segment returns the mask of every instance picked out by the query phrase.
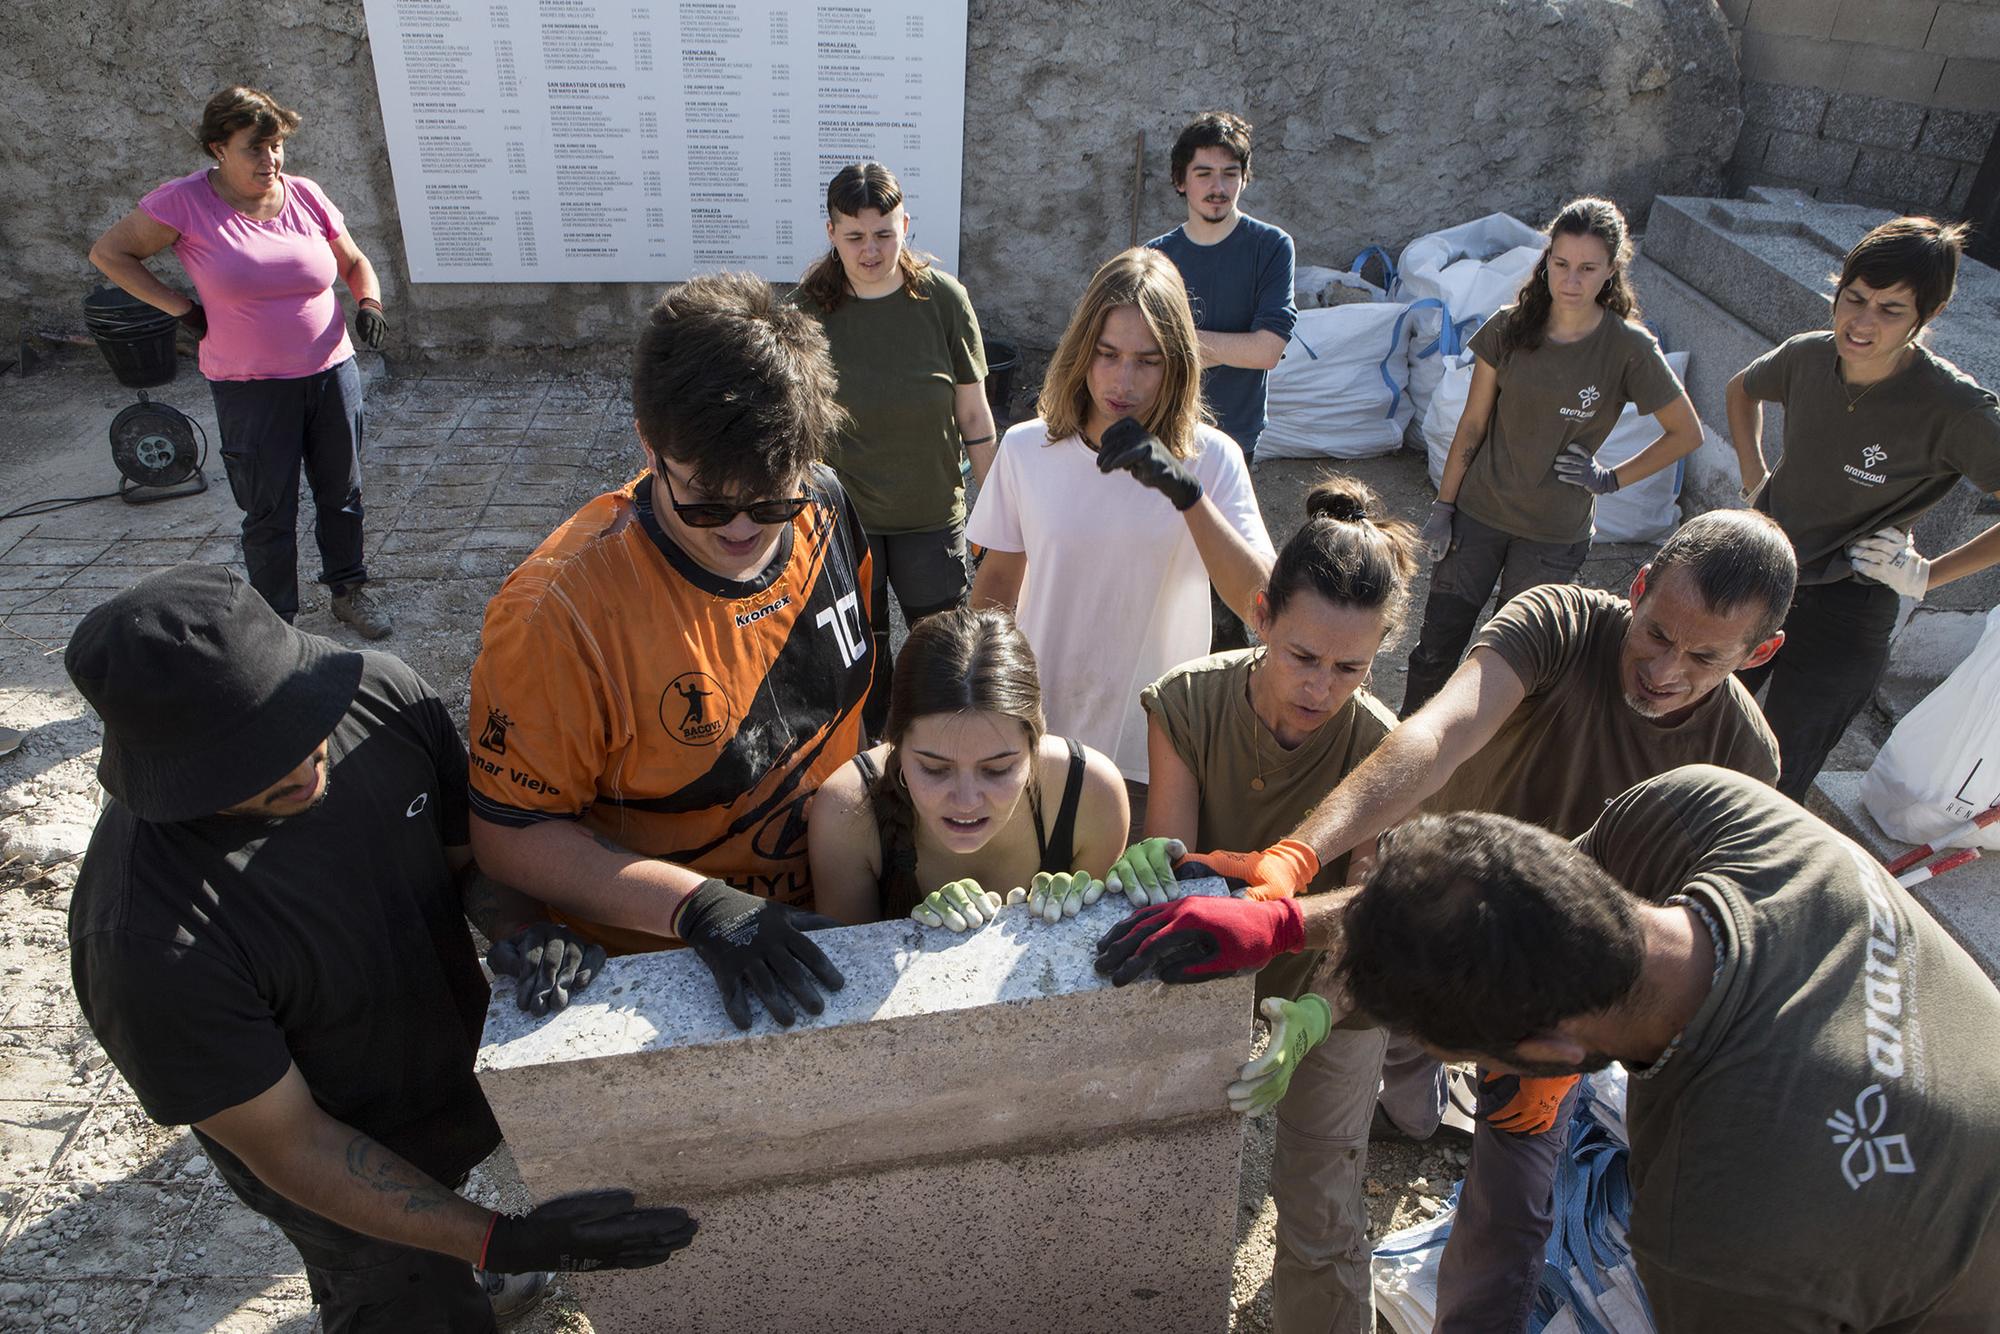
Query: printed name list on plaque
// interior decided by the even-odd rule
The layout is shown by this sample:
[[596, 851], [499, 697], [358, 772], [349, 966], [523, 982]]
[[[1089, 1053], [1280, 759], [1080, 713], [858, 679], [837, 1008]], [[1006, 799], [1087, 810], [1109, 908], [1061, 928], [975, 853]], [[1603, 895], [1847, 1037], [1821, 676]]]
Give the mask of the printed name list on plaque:
[[729, 268], [794, 282], [825, 249], [824, 186], [841, 166], [871, 157], [887, 163], [905, 188], [915, 243], [957, 270], [968, 0], [659, 0], [366, 0], [365, 7], [411, 279], [418, 282], [664, 282]]

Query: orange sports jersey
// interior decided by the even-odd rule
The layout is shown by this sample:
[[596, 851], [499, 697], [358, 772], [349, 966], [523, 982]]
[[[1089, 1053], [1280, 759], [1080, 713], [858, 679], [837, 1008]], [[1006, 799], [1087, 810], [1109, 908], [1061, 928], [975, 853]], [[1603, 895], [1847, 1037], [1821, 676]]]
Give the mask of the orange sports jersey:
[[[509, 576], [486, 610], [481, 651], [472, 673], [470, 757], [473, 809], [491, 823], [520, 827], [548, 819], [570, 819], [632, 851], [691, 867], [743, 890], [810, 908], [805, 805], [822, 780], [858, 753], [862, 704], [871, 676], [868, 547], [853, 509], [831, 471], [816, 467], [808, 488], [815, 500], [787, 528], [771, 565], [753, 581], [728, 581], [700, 566], [663, 531], [651, 508], [650, 475], [585, 505]], [[670, 943], [645, 933], [563, 918], [614, 952], [652, 951]]]

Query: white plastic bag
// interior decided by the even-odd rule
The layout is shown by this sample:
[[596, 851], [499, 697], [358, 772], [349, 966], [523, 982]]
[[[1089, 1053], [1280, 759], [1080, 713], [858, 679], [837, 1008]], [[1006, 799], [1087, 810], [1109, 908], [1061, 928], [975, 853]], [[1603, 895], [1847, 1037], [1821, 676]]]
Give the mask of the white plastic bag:
[[1404, 305], [1391, 302], [1370, 302], [1300, 310], [1290, 342], [1268, 381], [1267, 424], [1258, 442], [1258, 457], [1359, 459], [1386, 454], [1398, 449], [1413, 412], [1407, 392], [1408, 368], [1402, 341], [1408, 337]]
[[[1898, 723], [1861, 781], [1860, 794], [1864, 806], [1889, 836], [1911, 844], [1931, 843], [2000, 801], [2000, 606], [1987, 613], [1985, 629], [1971, 654], [1935, 689]], [[2000, 850], [2000, 823], [1941, 845]]]
[[1385, 298], [1385, 290], [1353, 272], [1316, 266], [1302, 266], [1295, 270], [1294, 286], [1295, 306], [1298, 310], [1314, 309], [1344, 304], [1382, 302]]
[[[1679, 524], [1678, 498], [1684, 474], [1684, 461], [1678, 461], [1672, 466], [1596, 500], [1594, 512], [1594, 540], [1602, 542], [1662, 542]], [[1612, 431], [1594, 457], [1605, 467], [1617, 467], [1660, 437], [1661, 429], [1655, 418], [1639, 414], [1635, 404], [1627, 403]], [[1666, 360], [1677, 379], [1684, 382], [1688, 352], [1667, 352]]]
[[1455, 356], [1434, 359], [1442, 371], [1420, 418], [1430, 479], [1433, 489], [1440, 484], [1450, 445], [1468, 399], [1476, 357], [1468, 349]]
[[1513, 301], [1538, 261], [1547, 241], [1542, 233], [1507, 214], [1497, 213], [1417, 238], [1406, 247], [1397, 263], [1391, 298], [1413, 303], [1436, 299], [1442, 307], [1421, 308], [1410, 347], [1411, 364], [1410, 387], [1419, 421], [1447, 368], [1446, 362], [1491, 314]]

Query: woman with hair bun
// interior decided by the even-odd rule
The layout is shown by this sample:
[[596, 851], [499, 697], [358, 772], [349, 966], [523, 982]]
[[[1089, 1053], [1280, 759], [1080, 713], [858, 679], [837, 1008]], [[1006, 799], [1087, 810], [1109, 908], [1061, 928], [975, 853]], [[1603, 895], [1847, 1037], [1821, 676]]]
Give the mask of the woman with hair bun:
[[[1178, 894], [1172, 861], [1187, 848], [1277, 845], [1395, 726], [1395, 715], [1366, 689], [1374, 656], [1402, 624], [1421, 545], [1413, 524], [1389, 517], [1371, 488], [1337, 474], [1320, 482], [1308, 496], [1306, 522], [1281, 550], [1251, 617], [1262, 647], [1218, 653], [1177, 667], [1143, 691], [1152, 779], [1142, 839], [1114, 865], [1106, 881], [1138, 907]], [[1361, 1195], [1368, 1131], [1385, 1056], [1421, 1067], [1422, 1052], [1392, 1049], [1381, 1029], [1329, 1032], [1334, 1012], [1326, 999], [1309, 991], [1321, 953], [1285, 954], [1258, 974], [1258, 993], [1273, 1028], [1272, 1051], [1284, 1051], [1291, 1033], [1318, 1042], [1290, 1076], [1289, 1091], [1273, 1101], [1234, 1087], [1231, 1102], [1246, 1111], [1279, 1111], [1272, 1181], [1278, 1212], [1273, 1315], [1276, 1329], [1358, 1329], [1368, 1306], [1367, 1218]], [[1372, 853], [1359, 851], [1321, 866], [1307, 892], [1322, 892], [1353, 882]], [[1435, 1121], [1438, 1111], [1434, 1079], [1410, 1088], [1410, 1107], [1398, 1109], [1401, 1124]], [[1392, 1079], [1384, 1101], [1396, 1100], [1403, 1085]]]
[[[1513, 303], [1492, 315], [1470, 341], [1476, 358], [1472, 384], [1422, 536], [1435, 563], [1418, 643], [1411, 655], [1401, 714], [1406, 718], [1434, 694], [1455, 669], [1496, 582], [1501, 605], [1532, 585], [1571, 582], [1590, 551], [1594, 499], [1662, 470], [1701, 445], [1702, 425], [1651, 334], [1642, 327], [1627, 270], [1632, 252], [1625, 218], [1605, 199], [1585, 198], [1567, 203], [1548, 224], [1549, 245]], [[1629, 401], [1659, 422], [1663, 435], [1613, 470], [1593, 458]]]
[[1010, 614], [961, 608], [935, 615], [913, 629], [899, 656], [884, 743], [864, 752], [822, 784], [809, 809], [808, 844], [817, 910], [850, 925], [899, 915], [961, 931], [989, 921], [1003, 904], [1027, 898], [1031, 911], [1051, 922], [1073, 915], [1105, 892], [1096, 872], [1109, 865], [1128, 836], [1127, 802], [1120, 776], [1108, 758], [1077, 741], [1046, 735], [1035, 658]]

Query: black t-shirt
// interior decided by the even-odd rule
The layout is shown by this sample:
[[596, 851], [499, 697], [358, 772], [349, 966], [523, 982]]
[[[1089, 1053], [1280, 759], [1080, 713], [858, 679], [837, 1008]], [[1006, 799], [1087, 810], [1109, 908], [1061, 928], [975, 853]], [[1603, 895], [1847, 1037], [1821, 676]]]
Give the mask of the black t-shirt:
[[[489, 996], [444, 851], [467, 841], [466, 753], [446, 708], [416, 673], [391, 655], [369, 653], [355, 700], [331, 737], [328, 796], [313, 810], [281, 822], [216, 816], [175, 824], [149, 824], [114, 800], [96, 827], [72, 900], [70, 924], [73, 979], [86, 1019], [150, 1116], [164, 1124], [195, 1123], [269, 1090], [295, 1062], [320, 1107], [444, 1182], [454, 1182], [496, 1146], [500, 1133], [472, 1072]], [[225, 1174], [241, 1168], [231, 1156], [217, 1155]]]

